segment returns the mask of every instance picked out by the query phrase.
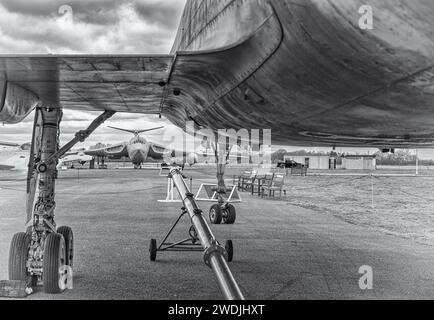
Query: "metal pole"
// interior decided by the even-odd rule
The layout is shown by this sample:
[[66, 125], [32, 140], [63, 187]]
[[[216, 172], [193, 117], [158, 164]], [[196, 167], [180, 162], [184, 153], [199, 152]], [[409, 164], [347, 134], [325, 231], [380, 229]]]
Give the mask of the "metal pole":
[[226, 260], [227, 252], [222, 246], [220, 246], [203, 216], [202, 212], [197, 205], [194, 199], [194, 195], [189, 190], [186, 183], [183, 178], [179, 168], [171, 168], [170, 174], [184, 204], [186, 210], [190, 216], [199, 239], [204, 249], [204, 260], [207, 265], [211, 267], [217, 279], [220, 289], [227, 300], [244, 300], [244, 297], [229, 268]]
[[416, 149], [416, 175], [419, 175], [419, 164], [418, 153], [418, 149]]
[[375, 209], [374, 198], [374, 177], [372, 173], [371, 176], [371, 201], [372, 209]]

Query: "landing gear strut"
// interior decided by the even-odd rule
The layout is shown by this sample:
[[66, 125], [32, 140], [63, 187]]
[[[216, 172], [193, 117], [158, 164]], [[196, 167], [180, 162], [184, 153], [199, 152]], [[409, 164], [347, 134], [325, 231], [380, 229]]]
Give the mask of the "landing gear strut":
[[215, 154], [217, 162], [217, 178], [218, 186], [212, 191], [215, 191], [217, 195], [217, 199], [218, 203], [211, 206], [209, 213], [209, 219], [212, 224], [221, 224], [222, 222], [226, 224], [234, 224], [236, 220], [236, 211], [235, 207], [226, 200], [228, 195], [232, 190], [232, 188], [227, 188], [225, 182], [224, 178], [226, 166], [230, 155], [230, 150], [228, 150], [225, 159], [224, 163], [220, 163], [220, 158], [217, 148], [215, 148]]
[[[28, 289], [35, 287], [38, 283], [42, 283], [46, 293], [60, 293], [68, 287], [69, 276], [73, 265], [73, 234], [71, 228], [67, 227], [56, 228], [54, 216], [56, 206], [55, 197], [55, 182], [58, 173], [56, 167], [59, 159], [75, 145], [79, 142], [83, 142], [95, 129], [115, 113], [108, 110], [97, 118], [86, 130], [78, 132], [74, 139], [59, 149], [59, 129], [62, 116], [62, 109], [56, 108], [37, 107], [35, 111], [35, 116], [27, 183], [27, 224], [31, 223], [26, 232], [17, 234], [13, 237], [10, 248], [9, 263], [9, 280], [25, 281]], [[39, 192], [36, 202], [34, 200], [36, 189], [37, 183]]]

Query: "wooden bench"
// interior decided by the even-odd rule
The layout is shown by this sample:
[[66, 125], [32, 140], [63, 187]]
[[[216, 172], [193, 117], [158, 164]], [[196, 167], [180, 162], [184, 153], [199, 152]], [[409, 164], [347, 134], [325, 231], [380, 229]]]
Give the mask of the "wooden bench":
[[282, 192], [286, 197], [285, 180], [285, 176], [282, 174], [275, 174], [272, 180], [270, 180], [268, 185], [263, 185], [261, 189], [261, 195], [263, 198], [266, 194], [269, 197], [275, 197], [276, 191], [279, 192], [279, 197], [282, 198]]
[[246, 184], [250, 182], [256, 176], [256, 172], [254, 171], [245, 171], [243, 174], [238, 177], [238, 182], [237, 186], [239, 191], [245, 191], [246, 187]]
[[275, 173], [273, 172], [267, 172], [267, 173], [260, 175], [258, 175], [256, 179], [254, 188], [252, 190], [252, 195], [254, 194], [258, 194], [258, 196], [261, 196], [262, 192], [262, 187], [265, 186], [269, 186], [274, 177]]

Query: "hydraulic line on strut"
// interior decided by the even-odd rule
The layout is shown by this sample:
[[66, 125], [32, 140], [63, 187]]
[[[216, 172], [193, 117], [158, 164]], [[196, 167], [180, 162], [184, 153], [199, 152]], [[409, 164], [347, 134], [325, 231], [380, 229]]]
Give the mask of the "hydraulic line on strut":
[[117, 112], [111, 111], [106, 111], [99, 116], [91, 123], [87, 129], [77, 132], [74, 138], [64, 146], [61, 148], [42, 163], [38, 164], [38, 171], [44, 171], [48, 165], [54, 161], [56, 161], [60, 158], [70, 150], [79, 142], [83, 142], [102, 124], [107, 120], [113, 116]]

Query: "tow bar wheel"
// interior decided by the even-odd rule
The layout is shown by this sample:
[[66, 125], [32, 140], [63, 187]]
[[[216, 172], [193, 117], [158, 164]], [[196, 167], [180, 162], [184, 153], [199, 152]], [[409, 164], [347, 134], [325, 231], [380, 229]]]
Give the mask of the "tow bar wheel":
[[63, 270], [65, 270], [66, 262], [66, 248], [65, 241], [63, 235], [56, 233], [52, 233], [47, 236], [45, 243], [44, 251], [43, 268], [43, 276], [44, 292], [51, 294], [56, 294], [60, 293], [64, 291], [66, 287], [66, 283], [61, 285], [60, 281], [67, 281], [67, 277], [63, 278]]
[[150, 259], [153, 263], [154, 262], [156, 261], [157, 251], [157, 243], [156, 239], [151, 239], [149, 250], [150, 254]]
[[222, 209], [221, 208], [219, 204], [214, 204], [210, 209], [209, 213], [209, 217], [212, 224], [221, 224], [223, 217]]
[[227, 240], [225, 245], [225, 249], [228, 255], [228, 259], [227, 260], [228, 262], [232, 262], [233, 260], [233, 253], [234, 255], [233, 248], [233, 244], [232, 240]]
[[22, 232], [14, 235], [12, 239], [9, 254], [9, 264], [8, 268], [9, 276], [9, 280], [27, 281], [28, 272], [27, 271], [27, 265], [26, 267], [31, 240], [31, 235]]

